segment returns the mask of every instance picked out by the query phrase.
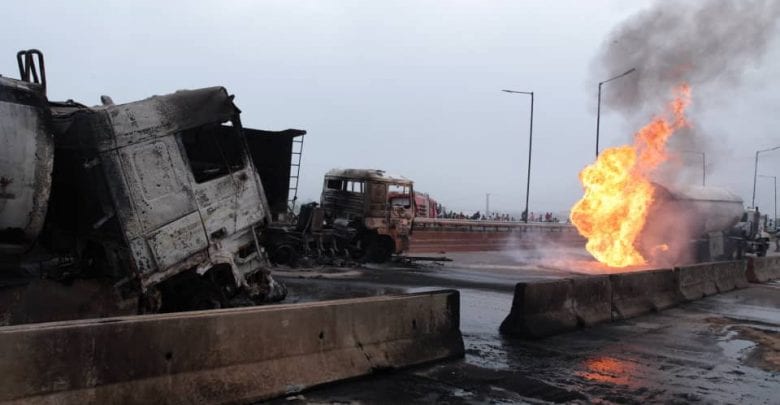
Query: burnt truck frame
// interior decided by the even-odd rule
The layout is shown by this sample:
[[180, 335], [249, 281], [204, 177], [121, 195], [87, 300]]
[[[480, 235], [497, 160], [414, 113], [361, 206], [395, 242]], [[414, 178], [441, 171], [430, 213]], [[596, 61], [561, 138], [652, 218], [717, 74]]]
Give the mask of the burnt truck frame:
[[398, 254], [408, 250], [415, 212], [414, 199], [391, 199], [392, 194], [413, 195], [413, 182], [407, 178], [389, 175], [382, 170], [360, 169], [333, 169], [325, 174], [321, 201], [325, 222], [334, 226], [345, 222], [356, 229], [358, 247], [372, 259], [382, 261], [386, 260], [394, 253]]
[[320, 203], [302, 204], [297, 220], [292, 223], [274, 223], [265, 234], [264, 245], [269, 252], [270, 260], [275, 264], [297, 265], [300, 258], [314, 259], [321, 263], [342, 264], [346, 261], [356, 260], [363, 262], [386, 262], [394, 253], [399, 254], [408, 250], [414, 217], [415, 208], [413, 199], [391, 198], [395, 195], [413, 195], [413, 182], [403, 177], [387, 175], [383, 170], [361, 169], [333, 169], [325, 174]]
[[[128, 275], [127, 282], [137, 283], [144, 294], [151, 298], [149, 310], [176, 310], [180, 307], [202, 307], [208, 304], [202, 300], [224, 303], [236, 290], [245, 290], [260, 300], [272, 299], [273, 281], [262, 268], [267, 261], [259, 245], [256, 226], [269, 222], [269, 210], [260, 178], [254, 168], [242, 129], [238, 109], [224, 88], [213, 87], [196, 90], [187, 90], [120, 105], [111, 104], [92, 108], [67, 106], [53, 109], [57, 133], [50, 219], [52, 224], [81, 243], [80, 262], [85, 254], [104, 267]], [[191, 292], [186, 284], [194, 279], [199, 288]], [[257, 285], [269, 284], [269, 291], [258, 290]], [[252, 277], [267, 278], [263, 282]]]
[[[222, 87], [187, 90], [119, 105], [102, 96], [103, 106], [89, 107], [73, 102], [48, 102], [44, 85], [29, 78], [30, 54], [40, 56], [40, 70], [34, 77], [45, 78], [40, 51], [23, 51], [29, 65], [20, 64], [21, 80], [0, 77], [0, 108], [3, 151], [0, 161], [0, 175], [3, 179], [0, 218], [0, 324], [48, 321], [129, 313], [202, 309], [281, 300], [287, 290], [271, 277], [266, 253], [259, 241], [272, 213], [255, 160], [262, 159], [251, 152], [278, 144], [279, 134], [300, 134], [306, 131], [264, 132], [269, 137], [248, 141], [232, 96]], [[291, 164], [289, 156], [266, 170]], [[287, 199], [286, 188], [274, 201]]]

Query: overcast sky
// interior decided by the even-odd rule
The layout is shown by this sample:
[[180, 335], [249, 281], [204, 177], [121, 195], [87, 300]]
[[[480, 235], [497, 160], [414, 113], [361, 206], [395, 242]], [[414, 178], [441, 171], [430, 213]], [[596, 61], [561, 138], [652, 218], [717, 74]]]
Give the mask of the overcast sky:
[[[598, 79], [591, 76], [593, 62], [612, 28], [653, 2], [608, 0], [468, 1], [100, 1], [85, 2], [6, 2], [0, 38], [0, 75], [18, 77], [14, 55], [18, 49], [38, 48], [45, 53], [50, 100], [72, 99], [90, 105], [99, 104], [99, 95], [108, 94], [117, 104], [184, 89], [221, 85], [235, 95], [245, 126], [264, 129], [306, 128], [300, 195], [305, 200], [318, 200], [324, 172], [333, 167], [379, 168], [414, 179], [417, 190], [427, 191], [450, 208], [467, 211], [484, 209], [485, 193], [491, 193], [491, 208], [519, 213], [524, 205], [528, 142], [529, 96], [500, 93], [503, 88], [536, 92], [530, 211], [566, 211], [582, 194], [576, 174], [594, 158], [596, 95]], [[725, 92], [694, 93], [691, 115], [695, 125], [713, 140], [707, 144], [707, 183], [731, 189], [750, 203], [755, 150], [780, 145], [780, 41], [773, 41], [760, 63], [749, 66], [741, 87]], [[637, 125], [610, 111], [602, 111], [602, 147], [627, 143]], [[780, 153], [762, 155], [760, 173], [780, 176]], [[762, 208], [772, 206], [771, 180], [759, 179], [757, 204]], [[691, 166], [700, 170], [696, 155], [690, 155]]]

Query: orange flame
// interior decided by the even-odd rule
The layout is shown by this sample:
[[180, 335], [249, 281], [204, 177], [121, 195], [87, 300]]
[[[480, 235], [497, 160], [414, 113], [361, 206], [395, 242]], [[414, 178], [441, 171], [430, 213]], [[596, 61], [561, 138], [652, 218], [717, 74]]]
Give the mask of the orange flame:
[[570, 217], [580, 234], [588, 239], [586, 249], [599, 261], [613, 267], [623, 267], [646, 264], [646, 260], [634, 246], [636, 241], [646, 222], [646, 217], [653, 200], [654, 187], [650, 181], [650, 174], [667, 159], [666, 143], [669, 137], [677, 130], [687, 125], [684, 113], [690, 102], [690, 87], [685, 83], [675, 89], [675, 99], [669, 104], [667, 115], [655, 117], [635, 134], [633, 145], [608, 148], [600, 154], [596, 162], [581, 171], [579, 177], [584, 189], [584, 196], [572, 208]]

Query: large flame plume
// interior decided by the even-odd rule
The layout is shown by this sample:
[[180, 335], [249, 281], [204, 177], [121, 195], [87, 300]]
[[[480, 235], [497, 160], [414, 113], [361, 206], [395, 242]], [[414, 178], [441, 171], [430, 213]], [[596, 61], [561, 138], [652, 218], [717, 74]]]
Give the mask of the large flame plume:
[[664, 114], [655, 117], [635, 134], [633, 145], [608, 148], [601, 153], [596, 162], [582, 170], [579, 177], [584, 189], [584, 196], [571, 209], [571, 220], [581, 234], [588, 239], [586, 249], [599, 261], [611, 267], [626, 267], [646, 264], [646, 260], [636, 248], [635, 244], [646, 222], [649, 209], [653, 201], [654, 187], [650, 179], [652, 172], [669, 157], [666, 150], [667, 139], [677, 130], [688, 125], [684, 113], [690, 101], [690, 88], [686, 83], [675, 88], [675, 97]]

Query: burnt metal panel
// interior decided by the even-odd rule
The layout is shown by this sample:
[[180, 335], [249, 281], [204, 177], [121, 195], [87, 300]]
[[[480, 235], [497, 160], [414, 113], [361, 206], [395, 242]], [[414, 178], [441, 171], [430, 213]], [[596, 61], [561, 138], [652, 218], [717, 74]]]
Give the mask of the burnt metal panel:
[[228, 95], [226, 90], [222, 87], [213, 87], [195, 90], [182, 90], [172, 94], [152, 97], [147, 99], [125, 104], [105, 106], [113, 127], [114, 138], [110, 141], [97, 145], [101, 149], [120, 147], [145, 141], [151, 138], [160, 137], [177, 133], [183, 130], [200, 126], [211, 123], [219, 123], [228, 121], [241, 111], [232, 103], [233, 97]]
[[[260, 180], [250, 161], [236, 106], [223, 87], [216, 87], [155, 97], [132, 103], [89, 108], [75, 103], [52, 104], [58, 159], [53, 197], [57, 199], [56, 223], [70, 235], [71, 251], [76, 251], [84, 240], [94, 241], [99, 245], [105, 240], [120, 248], [116, 253], [128, 259], [115, 265], [117, 273], [136, 272], [144, 289], [189, 268], [207, 269], [217, 263], [230, 264], [239, 286], [247, 283], [242, 276], [259, 268], [263, 259], [258, 253], [253, 258], [237, 257], [237, 252], [254, 242], [252, 228], [266, 219], [269, 212]], [[229, 160], [225, 170], [210, 177], [195, 179], [189, 154], [181, 138], [197, 132], [210, 139], [219, 138], [231, 131], [239, 136], [238, 148], [220, 149], [218, 157]]]
[[363, 194], [353, 193], [345, 191], [325, 189], [322, 194], [321, 199], [321, 204], [327, 216], [331, 218], [342, 218], [353, 219], [364, 217], [365, 195]]
[[261, 179], [273, 218], [286, 213], [288, 208], [293, 142], [294, 138], [305, 135], [307, 131], [296, 129], [289, 129], [282, 131], [270, 131], [244, 128], [248, 145], [253, 163]]
[[46, 106], [47, 102], [41, 86], [34, 84], [0, 77], [0, 252], [11, 252], [25, 249], [35, 240], [42, 229], [47, 209], [50, 190], [54, 148], [51, 129], [51, 120]]
[[194, 212], [160, 228], [153, 234], [147, 237], [148, 244], [157, 264], [157, 269], [164, 269], [174, 265], [180, 261], [184, 260], [193, 254], [204, 249], [209, 245], [203, 230], [203, 225], [197, 212]]
[[185, 167], [178, 146], [174, 137], [170, 136], [163, 138], [158, 138], [145, 142], [121, 148], [117, 151], [119, 162], [123, 169], [125, 181], [135, 209], [135, 213], [144, 233], [150, 232], [183, 216], [197, 211], [197, 207], [194, 201], [192, 191], [187, 183], [187, 178], [184, 171]]

